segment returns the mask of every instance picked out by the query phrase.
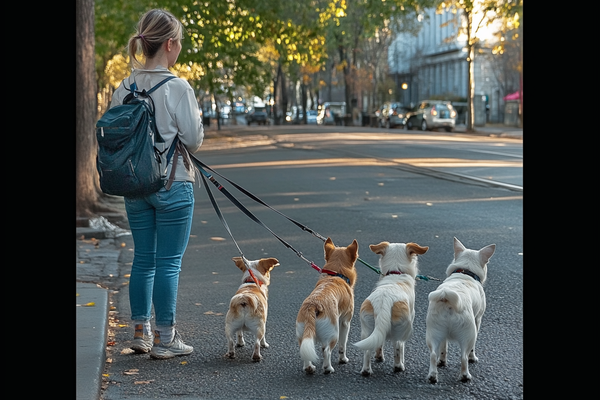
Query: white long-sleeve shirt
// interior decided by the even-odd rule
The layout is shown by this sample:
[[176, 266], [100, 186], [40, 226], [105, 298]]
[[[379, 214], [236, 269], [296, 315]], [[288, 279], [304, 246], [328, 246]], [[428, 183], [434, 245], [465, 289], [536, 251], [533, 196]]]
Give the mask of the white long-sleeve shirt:
[[[204, 131], [198, 105], [192, 88], [186, 80], [180, 78], [176, 78], [168, 81], [155, 90], [151, 95], [154, 105], [157, 128], [166, 143], [156, 143], [156, 148], [163, 152], [163, 161], [166, 161], [167, 151], [163, 151], [170, 147], [176, 135], [189, 152], [193, 154], [200, 148], [204, 137]], [[111, 106], [122, 104], [124, 97], [131, 92], [123, 86], [125, 84], [128, 89], [135, 80], [138, 92], [144, 89], [148, 90], [164, 79], [173, 74], [167, 69], [160, 66], [153, 70], [134, 69], [132, 74], [114, 91], [111, 102]], [[187, 171], [184, 165], [182, 156], [179, 156], [174, 181], [195, 181], [194, 167]], [[166, 176], [170, 176], [173, 160], [171, 160], [166, 171]]]

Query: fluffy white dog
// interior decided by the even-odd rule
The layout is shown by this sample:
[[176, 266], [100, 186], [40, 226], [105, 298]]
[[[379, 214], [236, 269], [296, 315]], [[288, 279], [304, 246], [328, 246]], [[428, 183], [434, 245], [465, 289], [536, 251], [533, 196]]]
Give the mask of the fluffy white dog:
[[475, 352], [475, 345], [482, 318], [486, 308], [486, 300], [483, 286], [487, 277], [487, 263], [495, 251], [495, 244], [489, 245], [477, 251], [466, 248], [458, 239], [454, 237], [454, 260], [448, 267], [446, 271], [447, 278], [428, 296], [429, 304], [426, 320], [426, 342], [430, 352], [430, 365], [428, 378], [431, 383], [437, 383], [437, 366], [445, 366], [447, 357], [447, 341], [457, 341], [461, 349], [461, 366], [459, 378], [464, 383], [472, 378], [468, 368], [468, 363], [478, 361]]

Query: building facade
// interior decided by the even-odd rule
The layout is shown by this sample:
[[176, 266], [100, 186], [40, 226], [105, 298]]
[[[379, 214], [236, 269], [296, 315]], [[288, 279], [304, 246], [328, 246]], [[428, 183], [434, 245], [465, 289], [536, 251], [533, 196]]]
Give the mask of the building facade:
[[[388, 49], [388, 60], [390, 75], [395, 80], [397, 94], [396, 99], [406, 105], [416, 105], [422, 100], [434, 98], [451, 100], [464, 107], [468, 91], [468, 67], [466, 46], [466, 35], [463, 39], [458, 35], [461, 19], [459, 15], [444, 11], [438, 14], [433, 8], [425, 12], [427, 17], [419, 18], [422, 25], [416, 36], [409, 33], [402, 33], [397, 36]], [[475, 114], [475, 125], [480, 126], [488, 122], [499, 123], [503, 121], [504, 107], [503, 96], [505, 95], [499, 86], [489, 58], [485, 55], [486, 49], [481, 47], [482, 54], [476, 54], [474, 66], [475, 96], [474, 100]], [[465, 123], [466, 114], [461, 113], [456, 123]]]

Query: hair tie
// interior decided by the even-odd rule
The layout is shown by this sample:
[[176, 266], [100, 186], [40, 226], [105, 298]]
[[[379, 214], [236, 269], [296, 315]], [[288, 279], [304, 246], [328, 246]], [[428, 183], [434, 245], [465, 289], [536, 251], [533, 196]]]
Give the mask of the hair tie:
[[136, 37], [139, 38], [143, 40], [144, 40], [144, 36], [141, 34]]

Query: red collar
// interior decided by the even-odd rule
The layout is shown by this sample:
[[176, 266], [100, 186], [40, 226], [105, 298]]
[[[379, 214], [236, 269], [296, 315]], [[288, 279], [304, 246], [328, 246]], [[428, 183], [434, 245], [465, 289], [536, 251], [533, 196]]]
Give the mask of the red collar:
[[256, 279], [256, 282], [251, 276], [247, 278], [246, 279], [243, 283], [243, 284], [248, 283], [258, 284], [259, 287], [262, 286], [262, 282], [260, 280]]

